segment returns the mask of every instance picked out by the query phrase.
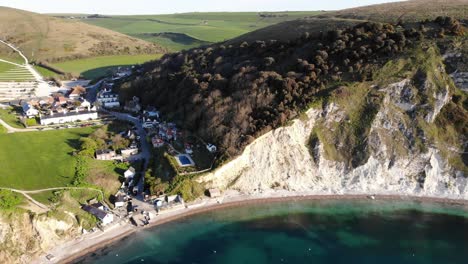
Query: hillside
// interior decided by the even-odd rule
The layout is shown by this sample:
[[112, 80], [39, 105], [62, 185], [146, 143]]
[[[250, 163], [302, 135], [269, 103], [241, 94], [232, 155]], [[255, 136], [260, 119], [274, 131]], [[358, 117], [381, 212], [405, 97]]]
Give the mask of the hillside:
[[[155, 44], [131, 37], [106, 29], [90, 25], [74, 20], [66, 20], [15, 9], [4, 7], [0, 7], [0, 30], [4, 39], [17, 46], [33, 61], [46, 61], [53, 62], [93, 56], [114, 55], [145, 54], [154, 54], [163, 52], [166, 50]], [[11, 56], [11, 54], [3, 53], [4, 49], [0, 49], [0, 56]]]
[[324, 32], [345, 26], [351, 26], [368, 21], [396, 23], [401, 20], [406, 23], [422, 21], [427, 19], [432, 20], [439, 16], [450, 16], [457, 19], [464, 20], [468, 19], [468, 3], [464, 0], [411, 0], [407, 1], [374, 5], [323, 13], [316, 16], [292, 21], [287, 21], [251, 32], [229, 41], [228, 43], [239, 43], [243, 41], [250, 41], [274, 39], [285, 41], [292, 40], [301, 36], [304, 32], [315, 33]]
[[109, 29], [137, 38], [153, 42], [174, 51], [191, 48], [227, 40], [255, 30], [269, 26], [278, 23], [316, 15], [323, 13], [316, 11], [311, 11], [307, 12], [267, 12], [263, 13], [249, 12], [236, 12], [230, 13], [226, 12], [214, 13], [189, 13], [165, 15], [110, 16], [102, 15], [52, 14], [55, 16], [79, 19], [83, 22]]
[[[270, 41], [245, 42], [237, 45], [219, 45], [166, 55], [160, 61], [151, 63], [145, 65], [145, 74], [135, 77], [122, 85], [120, 91], [123, 98], [130, 98], [137, 94], [145, 104], [154, 105], [179, 124], [222, 147], [224, 154], [231, 157], [240, 154], [244, 147], [259, 136], [277, 127], [287, 125], [290, 119], [301, 117], [301, 113], [313, 105], [322, 103], [336, 90], [343, 86], [357, 85], [362, 82], [375, 81], [378, 75], [378, 70], [391, 61], [416, 54], [422, 54], [432, 47], [439, 54], [453, 48], [466, 50], [466, 37], [463, 26], [454, 19], [441, 17], [434, 21], [416, 25], [411, 23], [403, 27], [391, 24], [367, 23], [324, 33], [317, 36], [310, 34], [290, 42]], [[466, 122], [466, 95], [462, 94], [457, 97], [456, 108], [457, 114], [445, 122], [449, 124], [453, 122]], [[371, 95], [369, 104], [358, 112], [358, 121], [369, 122], [373, 120], [360, 120], [359, 117], [372, 118], [375, 113], [373, 109], [380, 105], [379, 95]], [[458, 123], [454, 133], [457, 140], [451, 141], [459, 149], [466, 134], [465, 128]], [[351, 141], [365, 135], [367, 123], [359, 124]], [[419, 79], [414, 81], [423, 83], [428, 74], [421, 73], [414, 75]], [[381, 78], [382, 82], [387, 82], [399, 76], [389, 75]], [[361, 145], [351, 152], [359, 156], [364, 145]], [[404, 67], [397, 71], [398, 75], [404, 75], [408, 69]], [[344, 93], [355, 93], [351, 90]]]

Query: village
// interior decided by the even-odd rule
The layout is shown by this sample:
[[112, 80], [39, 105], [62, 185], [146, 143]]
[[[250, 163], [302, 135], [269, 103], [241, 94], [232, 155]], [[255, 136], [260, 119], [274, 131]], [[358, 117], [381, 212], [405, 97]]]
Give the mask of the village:
[[[184, 197], [180, 194], [153, 193], [145, 188], [145, 174], [150, 160], [169, 164], [170, 170], [177, 175], [192, 175], [212, 170], [218, 148], [213, 144], [205, 142], [195, 135], [181, 129], [173, 122], [164, 119], [159, 111], [154, 107], [150, 106], [142, 107], [139, 98], [135, 97], [123, 103], [114, 89], [115, 82], [130, 75], [132, 70], [128, 68], [121, 68], [112, 77], [104, 79], [93, 85], [84, 80], [73, 80], [63, 85], [59, 89], [48, 96], [38, 97], [9, 103], [17, 109], [20, 118], [28, 129], [43, 130], [91, 126], [96, 127], [116, 123], [120, 125], [118, 133], [110, 140], [103, 140], [107, 143], [94, 151], [94, 159], [98, 161], [106, 161], [123, 162], [129, 164], [129, 168], [123, 173], [121, 187], [110, 199], [111, 204], [93, 199], [82, 205], [81, 209], [91, 214], [99, 220], [98, 229], [104, 230], [123, 221], [137, 227], [148, 225], [159, 214], [169, 211], [186, 208]], [[206, 190], [207, 195], [214, 198], [220, 197], [220, 191], [216, 189]], [[119, 144], [115, 144], [115, 137], [119, 137]], [[154, 157], [159, 157], [164, 160], [158, 160]]]

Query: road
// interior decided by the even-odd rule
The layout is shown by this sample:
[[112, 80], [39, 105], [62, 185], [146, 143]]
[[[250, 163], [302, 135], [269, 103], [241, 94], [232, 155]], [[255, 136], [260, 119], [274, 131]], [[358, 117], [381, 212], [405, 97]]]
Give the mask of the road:
[[27, 129], [29, 128], [20, 129], [12, 127], [4, 121], [1, 118], [0, 121], [0, 125], [1, 125], [7, 129], [7, 133], [24, 132], [28, 132], [37, 131], [37, 129]]
[[24, 60], [26, 65], [30, 64], [29, 63], [28, 59], [27, 58], [21, 51], [11, 44], [2, 40], [0, 40], [0, 43], [2, 43], [6, 45], [17, 52], [18, 52], [18, 53]]
[[[147, 140], [147, 134], [145, 130], [142, 126], [142, 122], [137, 118], [125, 113], [114, 112], [105, 110], [102, 110], [112, 115], [118, 119], [130, 122], [135, 125], [138, 131], [138, 135], [140, 136], [140, 141], [141, 151], [135, 158], [143, 158], [145, 162], [143, 168], [142, 172], [142, 176], [138, 184], [139, 195], [140, 195], [144, 188], [144, 178], [151, 156], [151, 146]], [[138, 199], [143, 200], [142, 196], [137, 196]]]

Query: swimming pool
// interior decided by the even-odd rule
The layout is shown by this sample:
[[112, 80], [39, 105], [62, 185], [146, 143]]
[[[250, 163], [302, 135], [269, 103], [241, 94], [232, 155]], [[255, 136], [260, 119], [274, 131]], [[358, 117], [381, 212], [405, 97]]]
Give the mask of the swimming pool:
[[176, 157], [176, 159], [179, 164], [179, 166], [184, 167], [194, 166], [195, 164], [191, 157], [185, 154], [181, 154]]

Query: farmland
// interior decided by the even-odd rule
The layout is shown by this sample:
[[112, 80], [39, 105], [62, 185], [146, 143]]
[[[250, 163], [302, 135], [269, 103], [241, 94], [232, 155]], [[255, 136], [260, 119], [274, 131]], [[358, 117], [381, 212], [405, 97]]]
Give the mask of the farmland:
[[161, 56], [161, 54], [149, 54], [147, 55], [129, 55], [107, 56], [102, 56], [90, 58], [67, 61], [53, 64], [53, 68], [54, 67], [65, 72], [71, 73], [75, 75], [80, 75], [87, 79], [93, 79], [101, 77], [105, 75], [110, 71], [120, 66], [126, 66], [130, 65], [139, 64], [152, 60], [159, 59]]
[[34, 132], [7, 134], [0, 134], [0, 165], [2, 168], [2, 174], [0, 178], [0, 186], [21, 189], [37, 189], [42, 188], [67, 186], [71, 181], [74, 175], [75, 158], [73, 157], [72, 153], [78, 146], [80, 138], [89, 134], [93, 131], [93, 128], [80, 128], [78, 129], [72, 129], [53, 131]]
[[190, 48], [201, 45], [216, 42], [224, 41], [258, 29], [274, 24], [282, 22], [316, 15], [322, 12], [311, 11], [309, 12], [291, 12], [271, 13], [261, 14], [253, 12], [219, 13], [191, 13], [164, 15], [115, 16], [99, 18], [91, 18], [83, 19], [82, 22], [110, 29], [127, 35], [156, 43], [172, 51]]

